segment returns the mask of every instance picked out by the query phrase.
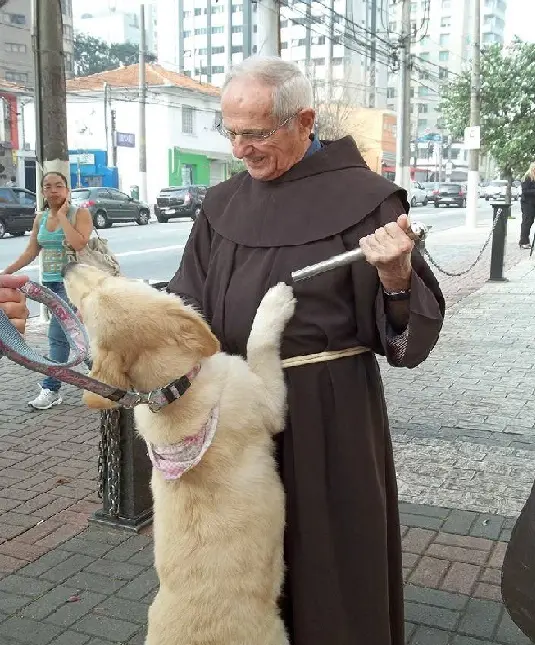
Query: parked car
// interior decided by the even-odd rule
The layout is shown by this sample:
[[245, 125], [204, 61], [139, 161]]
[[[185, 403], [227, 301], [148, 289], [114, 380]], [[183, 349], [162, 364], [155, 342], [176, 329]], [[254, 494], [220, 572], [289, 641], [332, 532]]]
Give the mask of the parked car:
[[429, 202], [434, 202], [436, 195], [438, 192], [439, 182], [421, 182], [421, 186], [423, 187], [426, 192], [427, 197]]
[[428, 202], [427, 192], [419, 182], [411, 181], [410, 196], [410, 204], [412, 208], [419, 204], [426, 206]]
[[201, 211], [202, 203], [205, 197], [208, 187], [204, 185], [194, 185], [185, 187], [168, 187], [161, 190], [157, 198], [157, 202], [155, 208], [155, 214], [159, 222], [166, 222], [170, 219], [184, 217], [188, 217], [195, 220]]
[[[502, 200], [506, 198], [508, 181], [506, 180], [494, 180], [488, 184], [485, 194], [485, 200], [488, 201], [494, 199]], [[519, 201], [521, 194], [520, 182], [513, 182], [511, 189], [511, 199], [514, 201]]]
[[462, 208], [466, 207], [466, 188], [464, 184], [458, 183], [447, 182], [445, 183], [439, 183], [435, 197], [434, 204], [435, 208], [439, 208], [442, 204], [448, 206], [455, 205]]
[[0, 238], [3, 238], [7, 233], [13, 236], [23, 236], [26, 231], [31, 231], [34, 221], [36, 209], [36, 203], [35, 194], [22, 188], [6, 187], [0, 187]]
[[107, 187], [74, 188], [71, 193], [71, 198], [73, 205], [83, 208], [87, 208], [91, 213], [95, 227], [100, 229], [110, 227], [113, 223], [128, 222], [135, 222], [139, 225], [147, 225], [150, 220], [150, 210], [148, 205], [135, 199], [116, 189]]

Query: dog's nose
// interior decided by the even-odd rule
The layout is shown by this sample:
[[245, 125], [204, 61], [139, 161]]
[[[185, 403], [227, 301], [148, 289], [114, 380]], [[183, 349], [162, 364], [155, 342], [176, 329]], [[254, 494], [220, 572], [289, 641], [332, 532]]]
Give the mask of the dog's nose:
[[76, 263], [74, 262], [68, 262], [62, 269], [61, 274], [63, 278], [65, 278], [70, 270], [76, 266]]

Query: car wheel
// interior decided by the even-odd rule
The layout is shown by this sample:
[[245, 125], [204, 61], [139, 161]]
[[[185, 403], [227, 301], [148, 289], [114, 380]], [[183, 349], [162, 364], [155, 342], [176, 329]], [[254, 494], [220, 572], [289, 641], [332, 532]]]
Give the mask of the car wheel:
[[13, 232], [9, 234], [13, 237], [20, 237], [25, 235], [25, 231], [19, 231], [17, 232]]
[[109, 221], [107, 216], [105, 212], [101, 211], [98, 211], [95, 215], [94, 220], [94, 224], [96, 228], [100, 229], [107, 228], [109, 225]]
[[416, 206], [417, 202], [416, 197], [414, 197], [411, 199], [410, 206], [414, 208]]
[[138, 219], [136, 221], [138, 225], [146, 225], [149, 223], [150, 219], [150, 214], [148, 211], [144, 210], [140, 211]]
[[201, 208], [200, 206], [196, 208], [195, 209], [191, 217], [191, 218], [194, 222], [199, 216], [201, 212]]
[[441, 205], [437, 202], [434, 203], [434, 208], [438, 209], [440, 206]]
[[166, 223], [168, 222], [168, 218], [165, 217], [159, 213], [156, 215], [158, 223]]
[[6, 226], [3, 220], [0, 219], [0, 239], [4, 237], [7, 231], [6, 230]]
[[429, 201], [427, 197], [424, 200], [422, 205], [425, 207], [426, 206], [427, 206]]

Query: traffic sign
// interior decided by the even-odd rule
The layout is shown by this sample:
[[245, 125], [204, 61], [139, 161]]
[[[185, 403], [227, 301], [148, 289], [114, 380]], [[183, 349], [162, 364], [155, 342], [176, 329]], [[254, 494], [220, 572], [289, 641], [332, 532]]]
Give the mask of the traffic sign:
[[472, 150], [479, 150], [481, 146], [481, 130], [480, 126], [465, 127], [464, 142], [465, 149]]

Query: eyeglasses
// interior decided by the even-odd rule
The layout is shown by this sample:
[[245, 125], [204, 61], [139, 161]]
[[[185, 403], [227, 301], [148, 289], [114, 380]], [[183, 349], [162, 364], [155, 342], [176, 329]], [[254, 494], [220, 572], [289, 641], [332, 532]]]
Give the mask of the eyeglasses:
[[235, 132], [226, 128], [221, 121], [217, 126], [215, 127], [221, 135], [233, 142], [239, 135], [246, 142], [262, 142], [268, 139], [285, 126], [300, 113], [298, 112], [293, 114], [280, 123], [277, 127], [270, 131], [249, 131]]

